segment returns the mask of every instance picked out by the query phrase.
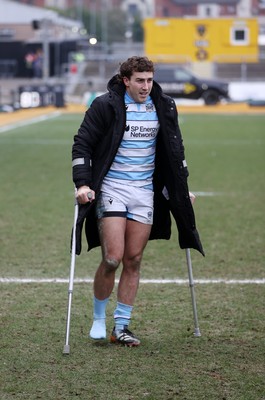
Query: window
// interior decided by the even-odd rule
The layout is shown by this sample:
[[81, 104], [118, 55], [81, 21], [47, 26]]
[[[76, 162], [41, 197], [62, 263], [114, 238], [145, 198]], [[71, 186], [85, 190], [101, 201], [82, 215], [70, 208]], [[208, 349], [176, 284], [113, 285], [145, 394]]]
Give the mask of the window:
[[183, 82], [189, 81], [191, 80], [191, 76], [188, 71], [186, 71], [182, 69], [176, 69], [174, 73], [176, 81], [177, 80]]
[[134, 16], [136, 16], [138, 13], [138, 9], [136, 4], [129, 4], [128, 9], [128, 14]]
[[162, 13], [163, 17], [169, 17], [170, 15], [169, 11], [167, 7], [163, 7]]
[[210, 7], [206, 7], [205, 13], [207, 17], [210, 17], [212, 13], [211, 12], [211, 8]]
[[249, 29], [246, 27], [232, 27], [231, 29], [230, 38], [231, 44], [240, 46], [241, 45], [248, 45], [249, 43]]
[[236, 11], [235, 7], [233, 6], [228, 6], [227, 8], [227, 12], [230, 14], [234, 14]]

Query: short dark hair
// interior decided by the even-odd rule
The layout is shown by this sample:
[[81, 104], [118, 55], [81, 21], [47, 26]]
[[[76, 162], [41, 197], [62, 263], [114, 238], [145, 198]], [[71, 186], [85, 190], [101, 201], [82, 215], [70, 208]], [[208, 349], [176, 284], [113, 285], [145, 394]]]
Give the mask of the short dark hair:
[[120, 78], [124, 78], [125, 77], [129, 79], [131, 79], [130, 78], [134, 72], [153, 72], [154, 74], [154, 66], [153, 62], [146, 57], [134, 56], [127, 59], [127, 60], [120, 64], [120, 69], [119, 74]]

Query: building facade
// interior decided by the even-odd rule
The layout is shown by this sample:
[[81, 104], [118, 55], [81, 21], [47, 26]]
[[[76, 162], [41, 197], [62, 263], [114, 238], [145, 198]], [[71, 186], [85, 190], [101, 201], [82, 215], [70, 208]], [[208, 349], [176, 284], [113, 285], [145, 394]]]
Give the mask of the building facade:
[[265, 0], [189, 0], [155, 0], [155, 17], [174, 17], [191, 16], [206, 17], [237, 16], [242, 17], [261, 16], [265, 15]]
[[120, 8], [127, 11], [132, 14], [139, 13], [144, 17], [174, 17], [191, 16], [206, 17], [237, 16], [247, 17], [256, 16], [265, 16], [265, 0], [20, 0], [17, 2], [43, 7], [53, 7], [61, 9], [74, 8], [91, 8], [98, 11], [104, 8], [110, 9], [115, 8]]

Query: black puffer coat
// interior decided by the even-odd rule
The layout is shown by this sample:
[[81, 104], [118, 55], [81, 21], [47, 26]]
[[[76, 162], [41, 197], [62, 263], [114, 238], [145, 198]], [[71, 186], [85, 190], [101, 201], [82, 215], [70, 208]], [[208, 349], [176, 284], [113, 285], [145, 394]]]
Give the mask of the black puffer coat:
[[[177, 224], [179, 235], [179, 244], [181, 248], [194, 248], [204, 254], [198, 233], [196, 229], [194, 212], [189, 196], [189, 191], [187, 182], [188, 172], [185, 160], [182, 138], [178, 123], [178, 116], [174, 100], [163, 93], [159, 85], [154, 82], [151, 94], [159, 118], [160, 126], [157, 138], [155, 168], [153, 180], [154, 186], [154, 219], [150, 239], [169, 239], [171, 235], [171, 212]], [[124, 134], [126, 122], [126, 113], [124, 101], [125, 87], [115, 75], [108, 84], [108, 92], [96, 98], [86, 113], [77, 135], [75, 135], [72, 152], [73, 160], [81, 159], [83, 163], [77, 163], [73, 168], [73, 180], [77, 188], [83, 185], [87, 185], [97, 193], [95, 202], [80, 205], [76, 229], [76, 253], [81, 254], [81, 237], [84, 220], [87, 240], [89, 250], [99, 245], [99, 241], [95, 211], [95, 205], [102, 181], [111, 165]], [[164, 187], [168, 190], [169, 200], [161, 193]]]

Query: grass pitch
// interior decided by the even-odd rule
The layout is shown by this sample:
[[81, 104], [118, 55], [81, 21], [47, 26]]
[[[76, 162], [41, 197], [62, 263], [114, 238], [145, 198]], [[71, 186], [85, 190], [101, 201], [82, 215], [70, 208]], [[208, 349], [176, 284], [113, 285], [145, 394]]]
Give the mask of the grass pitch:
[[[206, 254], [205, 258], [192, 250], [194, 279], [236, 281], [232, 283], [197, 284], [196, 291], [199, 321], [202, 337], [194, 339], [192, 309], [188, 285], [166, 284], [141, 284], [134, 310], [131, 328], [141, 338], [142, 344], [137, 350], [110, 345], [107, 341], [100, 344], [92, 343], [87, 337], [91, 322], [92, 311], [92, 285], [83, 283], [74, 286], [70, 343], [71, 356], [63, 356], [68, 284], [53, 283], [1, 283], [1, 400], [26, 399], [143, 400], [199, 399], [265, 400], [265, 386], [264, 303], [265, 285], [253, 282], [264, 278], [264, 199], [265, 193], [264, 164], [264, 115], [187, 115], [179, 116], [190, 174], [189, 185], [191, 190], [198, 193], [195, 208], [197, 223]], [[34, 279], [60, 278], [68, 279], [70, 259], [70, 235], [73, 219], [73, 185], [71, 179], [71, 151], [72, 139], [82, 119], [82, 115], [64, 114], [59, 117], [0, 133], [0, 173], [1, 185], [0, 214], [1, 278]], [[176, 229], [173, 225], [172, 240], [150, 242], [145, 252], [142, 269], [142, 279], [187, 279], [187, 270], [184, 251], [179, 249]], [[100, 257], [99, 248], [86, 254], [84, 241], [83, 253], [76, 259], [76, 278], [92, 278]], [[115, 303], [115, 292], [108, 307], [108, 331], [112, 329], [112, 314]], [[242, 279], [253, 283], [239, 283]]]

